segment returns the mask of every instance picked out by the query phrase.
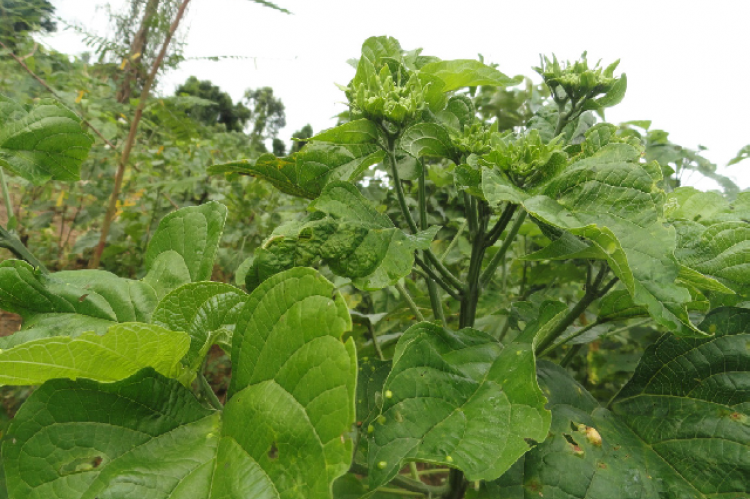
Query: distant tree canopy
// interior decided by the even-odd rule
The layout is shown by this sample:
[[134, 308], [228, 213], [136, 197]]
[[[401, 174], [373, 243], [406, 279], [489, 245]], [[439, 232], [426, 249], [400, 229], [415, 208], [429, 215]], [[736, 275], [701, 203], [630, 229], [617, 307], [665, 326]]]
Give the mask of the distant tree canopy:
[[52, 20], [55, 8], [48, 0], [0, 0], [0, 41], [11, 47], [15, 47], [20, 37], [29, 32], [37, 31], [52, 32], [56, 30], [56, 23]]
[[301, 129], [293, 133], [292, 138], [296, 140], [292, 144], [291, 153], [295, 153], [302, 149], [306, 145], [307, 141], [303, 139], [310, 139], [314, 134], [313, 129], [309, 123]]
[[270, 87], [263, 87], [255, 90], [249, 89], [245, 92], [244, 102], [250, 107], [251, 117], [251, 128], [250, 135], [257, 141], [262, 141], [268, 138], [276, 138], [280, 129], [286, 126], [285, 107], [281, 100], [273, 96], [273, 89]]
[[193, 96], [212, 101], [214, 105], [194, 106], [185, 111], [188, 115], [197, 121], [206, 125], [223, 124], [228, 131], [243, 132], [246, 123], [252, 116], [251, 110], [241, 103], [234, 103], [228, 93], [224, 92], [217, 86], [206, 80], [198, 80], [195, 76], [191, 76], [184, 84], [177, 88], [176, 95], [181, 96]]

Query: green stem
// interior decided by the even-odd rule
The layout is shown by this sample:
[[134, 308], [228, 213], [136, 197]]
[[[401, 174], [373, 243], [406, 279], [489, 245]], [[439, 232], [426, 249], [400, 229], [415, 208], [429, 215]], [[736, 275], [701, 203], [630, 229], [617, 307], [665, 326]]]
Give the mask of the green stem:
[[449, 285], [426, 263], [421, 259], [419, 257], [415, 257], [415, 261], [418, 266], [435, 282], [439, 285], [450, 295], [457, 300], [461, 300], [461, 295], [456, 291]]
[[407, 302], [409, 306], [419, 321], [425, 321], [424, 317], [418, 308], [416, 304], [408, 292], [404, 285], [399, 282], [395, 286]]
[[442, 299], [437, 288], [435, 281], [425, 275], [426, 284], [427, 283], [430, 300], [435, 320], [439, 320], [444, 327], [447, 325], [442, 303]]
[[468, 222], [464, 220], [451, 241], [449, 245], [443, 253], [439, 258], [439, 261], [442, 263], [446, 257], [455, 246], [457, 243], [461, 234], [466, 227]]
[[395, 152], [395, 143], [393, 140], [389, 140], [386, 152], [391, 168], [391, 172], [393, 181], [401, 211], [411, 232], [414, 234], [418, 232], [417, 226], [408, 208], [398, 172], [397, 163]]
[[441, 474], [446, 473], [448, 473], [452, 470], [449, 468], [434, 468], [430, 469], [420, 470], [419, 473], [420, 476], [425, 475]]
[[368, 331], [373, 343], [374, 348], [380, 360], [382, 361], [386, 360], [376, 336], [374, 328], [371, 322], [368, 319], [367, 323]]
[[519, 205], [508, 204], [505, 208], [502, 213], [497, 222], [489, 232], [486, 241], [488, 247], [492, 247], [502, 234], [512, 219], [515, 212]]
[[0, 166], [0, 183], [2, 187], [2, 193], [4, 200], [6, 208], [8, 220], [9, 221], [13, 218], [13, 210], [10, 196], [4, 171], [4, 169]]
[[438, 258], [434, 254], [431, 250], [425, 250], [424, 255], [427, 260], [428, 261], [433, 264], [443, 277], [449, 281], [457, 290], [461, 290], [463, 287], [463, 283], [448, 270]]
[[559, 365], [564, 368], [568, 366], [570, 363], [580, 351], [584, 344], [577, 344], [572, 347], [566, 354]]
[[223, 406], [208, 382], [202, 372], [199, 372], [197, 376], [203, 393], [207, 400], [208, 400], [212, 407], [218, 410], [222, 410]]
[[419, 481], [420, 481], [420, 476], [417, 467], [416, 462], [412, 461], [409, 463], [410, 471], [411, 475], [414, 480]]
[[616, 281], [616, 278], [611, 281], [605, 287], [600, 290], [599, 287], [608, 269], [605, 262], [601, 267], [590, 288], [587, 289], [584, 295], [581, 299], [568, 313], [538, 344], [535, 353], [538, 355], [548, 349], [564, 332], [586, 309], [590, 304], [611, 288]]
[[[440, 497], [448, 491], [448, 485], [436, 486], [429, 485], [422, 482], [411, 479], [402, 475], [398, 475], [389, 483], [391, 484], [412, 492], [417, 492], [432, 497]], [[368, 468], [355, 462], [350, 466], [350, 472], [360, 475], [367, 476], [369, 471]]]
[[493, 257], [488, 264], [480, 279], [480, 286], [485, 287], [491, 280], [498, 266], [502, 261], [506, 253], [519, 231], [526, 217], [526, 212], [522, 211], [517, 218], [503, 242], [497, 253]]

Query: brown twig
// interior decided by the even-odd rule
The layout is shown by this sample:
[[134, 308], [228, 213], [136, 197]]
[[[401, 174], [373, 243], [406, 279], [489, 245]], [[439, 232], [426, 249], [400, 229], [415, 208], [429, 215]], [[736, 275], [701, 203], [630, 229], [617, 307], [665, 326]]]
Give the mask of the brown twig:
[[115, 178], [115, 182], [103, 223], [99, 242], [89, 265], [92, 269], [98, 268], [103, 250], [105, 246], [112, 220], [116, 211], [116, 205], [120, 192], [126, 167], [135, 142], [136, 133], [152, 86], [166, 53], [168, 47], [190, 0], [183, 0], [177, 12], [157, 57], [152, 65], [148, 78], [144, 84], [126, 142], [123, 149]]

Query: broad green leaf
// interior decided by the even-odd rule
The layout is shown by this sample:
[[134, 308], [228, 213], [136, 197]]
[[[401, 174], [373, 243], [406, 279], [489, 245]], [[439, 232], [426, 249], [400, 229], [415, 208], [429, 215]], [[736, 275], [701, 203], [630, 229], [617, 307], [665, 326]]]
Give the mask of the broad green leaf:
[[115, 324], [103, 336], [92, 332], [84, 333], [74, 338], [67, 336], [51, 337], [27, 342], [0, 352], [0, 385], [37, 385], [51, 379], [60, 378], [78, 379], [83, 378], [107, 382], [117, 381], [129, 377], [144, 367], [151, 367], [165, 376], [175, 377], [180, 374], [180, 360], [188, 350], [190, 339], [185, 333], [171, 331], [155, 325], [136, 323]]
[[742, 497], [748, 495], [750, 470], [750, 434], [748, 427], [750, 400], [747, 390], [737, 388], [747, 386], [750, 376], [750, 311], [743, 309], [717, 309], [699, 327], [715, 336], [697, 339], [665, 335], [646, 351], [633, 377], [613, 401], [610, 410], [600, 407], [587, 391], [559, 367], [547, 362], [540, 363], [539, 380], [552, 412], [552, 424], [549, 437], [523, 457], [499, 480], [483, 485], [482, 490], [467, 497], [484, 499], [550, 497], [587, 499], [604, 498], [627, 498], [660, 499], [667, 497], [696, 499]]
[[398, 59], [402, 56], [402, 50], [399, 42], [395, 38], [386, 36], [374, 36], [365, 40], [361, 48], [361, 52], [362, 56], [371, 62], [375, 67], [379, 69], [387, 58]]
[[645, 307], [641, 306], [635, 304], [630, 294], [627, 290], [616, 290], [610, 292], [602, 298], [599, 304], [598, 319], [601, 321], [609, 321], [620, 320], [647, 315], [648, 313]]
[[729, 203], [723, 196], [715, 192], [703, 192], [691, 187], [679, 187], [669, 194], [665, 203], [664, 210], [665, 217], [670, 220], [683, 220], [697, 222], [709, 221], [714, 219], [716, 215], [729, 208]]
[[434, 123], [419, 123], [406, 129], [401, 138], [400, 145], [403, 149], [416, 158], [426, 157], [424, 156], [452, 159], [450, 160], [456, 161], [457, 154], [447, 131], [441, 125]]
[[176, 381], [164, 378], [148, 368], [125, 380], [114, 383], [98, 383], [87, 380], [51, 380], [36, 390], [18, 412], [3, 442], [2, 453], [10, 499], [83, 499], [137, 497], [148, 499], [208, 499], [221, 423], [221, 413], [204, 408], [189, 390]]
[[43, 274], [36, 271], [27, 263], [19, 260], [8, 260], [0, 264], [0, 308], [20, 314], [24, 319], [22, 330], [10, 336], [0, 339], [0, 348], [9, 348], [31, 340], [57, 336], [75, 337], [86, 331], [93, 331], [103, 335], [111, 325], [120, 322], [149, 322], [157, 301], [156, 292], [147, 283], [120, 278], [106, 271], [94, 270], [65, 271], [52, 274]]
[[750, 454], [750, 392], [742, 387], [750, 386], [750, 309], [722, 308], [710, 313], [699, 327], [714, 336], [697, 339], [679, 339], [665, 335], [646, 351], [632, 378], [611, 403], [612, 411], [647, 445], [698, 491], [701, 497], [732, 497], [750, 493], [750, 462], [747, 458]]
[[720, 282], [733, 290], [744, 293], [750, 290], [750, 225], [747, 221], [740, 220], [714, 223], [707, 228], [695, 222], [675, 222], [673, 226], [677, 229], [678, 239], [675, 255], [681, 264], [709, 278]]
[[383, 141], [382, 134], [376, 124], [367, 119], [361, 119], [349, 122], [342, 125], [326, 130], [308, 140], [315, 141], [342, 145], [355, 144], [363, 145], [372, 144], [377, 144]]
[[597, 253], [605, 257], [611, 269], [625, 285], [636, 304], [645, 306], [658, 323], [681, 335], [695, 335], [700, 333], [690, 322], [685, 305], [692, 299], [688, 290], [676, 284], [680, 266], [674, 256], [676, 245], [674, 229], [665, 226], [659, 216], [665, 194], [655, 186], [660, 176], [651, 165], [638, 163], [639, 151], [629, 145], [621, 143], [608, 143], [592, 154], [574, 163], [534, 193], [525, 193], [491, 170], [485, 170], [483, 189], [488, 201], [492, 204], [508, 201], [522, 204], [531, 215], [549, 225], [563, 229], [592, 243]]
[[385, 155], [382, 150], [371, 144], [361, 145], [357, 144], [343, 145], [317, 142], [307, 144], [300, 152], [285, 158], [278, 158], [271, 154], [264, 154], [254, 161], [246, 160], [210, 166], [208, 173], [237, 173], [259, 177], [267, 181], [283, 192], [300, 197], [315, 199], [327, 183], [337, 180], [355, 181], [365, 172], [368, 167], [383, 160]]
[[[331, 482], [348, 471], [353, 451], [349, 431], [355, 419], [355, 390], [357, 367], [353, 339], [343, 343], [341, 339], [344, 332], [351, 329], [351, 322], [345, 302], [329, 282], [312, 269], [296, 268], [274, 276], [262, 283], [250, 296], [235, 331], [232, 348], [233, 370], [219, 455], [242, 451], [278, 490], [285, 490], [283, 498], [330, 497]], [[224, 487], [228, 481], [242, 476], [231, 470], [225, 473], [221, 470], [214, 478], [215, 486]]]
[[83, 130], [81, 120], [74, 113], [48, 98], [28, 110], [0, 95], [0, 167], [4, 167], [35, 184], [40, 184], [48, 180], [63, 180], [72, 181], [80, 179], [80, 166], [87, 156], [93, 141], [90, 135]]
[[[682, 283], [699, 289], [717, 292], [727, 294], [734, 294], [733, 290], [722, 284], [715, 279], [704, 275], [697, 271], [681, 264], [678, 276], [678, 280]], [[750, 278], [750, 274], [748, 274], [748, 278]]]
[[429, 63], [422, 67], [419, 72], [435, 76], [444, 82], [442, 92], [449, 92], [464, 87], [485, 85], [496, 86], [510, 86], [518, 84], [523, 80], [520, 77], [510, 78], [499, 71], [480, 62], [475, 60], [452, 60], [448, 61], [438, 61]]
[[152, 318], [153, 323], [175, 331], [185, 331], [190, 337], [190, 347], [182, 362], [193, 370], [197, 369], [211, 345], [217, 343], [227, 349], [231, 349], [231, 338], [243, 307], [248, 295], [235, 287], [223, 283], [207, 282], [200, 282], [187, 284], [174, 290], [161, 300], [154, 311]]
[[210, 202], [203, 205], [183, 208], [167, 215], [160, 222], [158, 228], [150, 242], [145, 256], [146, 268], [149, 272], [144, 280], [160, 291], [169, 291], [159, 279], [165, 274], [160, 262], [165, 259], [172, 264], [175, 253], [181, 257], [192, 281], [206, 281], [210, 279], [213, 269], [215, 255], [223, 230], [227, 212], [226, 207], [216, 202]]
[[0, 264], [0, 307], [5, 310], [17, 313], [26, 319], [39, 314], [58, 313], [78, 314], [116, 322], [148, 322], [152, 311], [156, 304], [156, 296], [153, 289], [145, 283], [120, 278], [106, 271], [94, 270], [66, 271], [50, 274], [37, 273], [28, 263], [17, 260], [8, 260]]
[[402, 499], [403, 495], [396, 493], [377, 491], [366, 496], [367, 490], [363, 482], [355, 474], [346, 474], [340, 478], [334, 483], [333, 494], [333, 499], [360, 499], [365, 496], [369, 499]]
[[234, 334], [231, 397], [222, 412], [205, 409], [188, 389], [147, 368], [127, 379], [116, 383], [56, 380], [45, 383], [26, 403], [10, 427], [2, 449], [11, 499], [84, 499], [134, 497], [153, 499], [288, 499], [331, 498], [333, 482], [348, 471], [353, 448], [350, 433], [355, 415], [356, 356], [352, 339], [343, 344], [341, 335], [352, 327], [344, 301], [331, 284], [312, 269], [294, 269], [269, 279], [250, 295]]
[[551, 415], [544, 409], [545, 401], [537, 385], [532, 345], [513, 343], [503, 349], [490, 337], [478, 331], [466, 329], [453, 333], [431, 323], [420, 323], [407, 330], [397, 345], [391, 372], [383, 388], [383, 407], [369, 439], [369, 481], [371, 490], [390, 481], [407, 461], [422, 461], [454, 467], [463, 471], [469, 480], [494, 479], [501, 475], [521, 456], [528, 451], [531, 440], [543, 441], [546, 437]]
[[354, 286], [364, 290], [374, 290], [393, 285], [412, 271], [415, 249], [427, 249], [440, 227], [436, 226], [412, 236], [395, 227], [388, 216], [377, 211], [368, 200], [364, 198], [355, 185], [344, 182], [335, 182], [328, 185], [310, 207], [315, 213], [309, 218], [301, 222], [292, 222], [279, 227], [255, 254], [252, 267], [246, 277], [248, 288], [283, 270], [295, 267], [316, 265], [321, 261], [327, 264], [335, 274], [352, 279]]

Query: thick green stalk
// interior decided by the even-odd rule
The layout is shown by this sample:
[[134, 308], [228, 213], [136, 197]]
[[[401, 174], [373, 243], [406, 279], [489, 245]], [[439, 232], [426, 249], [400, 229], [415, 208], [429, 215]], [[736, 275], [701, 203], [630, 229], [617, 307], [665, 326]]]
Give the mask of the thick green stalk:
[[519, 231], [526, 217], [526, 212], [522, 211], [514, 223], [507, 235], [498, 251], [490, 261], [480, 279], [480, 286], [485, 287], [491, 280], [499, 264], [500, 264]]
[[476, 310], [481, 289], [480, 280], [481, 269], [486, 247], [485, 241], [487, 224], [489, 217], [489, 210], [485, 202], [471, 203], [468, 207], [470, 211], [468, 216], [476, 220], [476, 229], [471, 233], [472, 241], [472, 251], [466, 283], [462, 297], [459, 323], [459, 327], [473, 327], [476, 316]]

